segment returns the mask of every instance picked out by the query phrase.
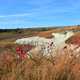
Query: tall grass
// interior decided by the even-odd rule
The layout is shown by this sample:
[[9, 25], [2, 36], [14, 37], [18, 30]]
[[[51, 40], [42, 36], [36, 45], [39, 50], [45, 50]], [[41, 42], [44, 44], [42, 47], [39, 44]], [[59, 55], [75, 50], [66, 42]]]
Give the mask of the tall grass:
[[44, 56], [45, 57], [41, 57], [41, 58], [37, 56], [36, 59], [34, 57], [29, 59], [27, 58], [26, 58], [23, 60], [19, 59], [15, 56], [17, 56], [17, 53], [16, 55], [14, 50], [14, 52], [10, 50], [4, 50], [4, 51], [0, 53], [0, 80], [80, 80], [80, 56], [73, 55], [75, 54], [70, 51], [71, 50], [65, 49], [67, 50], [63, 50], [60, 52], [61, 51], [56, 51], [56, 55], [57, 56], [53, 57], [52, 56], [48, 58]]

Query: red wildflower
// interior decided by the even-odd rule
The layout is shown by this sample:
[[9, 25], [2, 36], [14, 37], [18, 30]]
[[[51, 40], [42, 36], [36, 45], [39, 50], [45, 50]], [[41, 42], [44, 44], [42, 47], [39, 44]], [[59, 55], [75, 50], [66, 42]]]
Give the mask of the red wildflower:
[[27, 52], [31, 50], [33, 47], [32, 45], [21, 45], [17, 47], [16, 50], [17, 53], [21, 59], [24, 59], [26, 56]]
[[16, 50], [17, 53], [21, 59], [24, 59], [25, 58], [25, 54], [26, 54], [21, 47], [17, 47]]
[[16, 51], [20, 51], [21, 49], [22, 48], [18, 47], [17, 46]]

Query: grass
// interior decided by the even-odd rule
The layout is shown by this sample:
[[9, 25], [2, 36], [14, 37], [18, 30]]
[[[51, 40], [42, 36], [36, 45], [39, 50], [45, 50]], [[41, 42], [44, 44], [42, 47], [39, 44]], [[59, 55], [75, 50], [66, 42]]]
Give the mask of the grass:
[[[12, 49], [8, 47], [8, 49], [3, 50], [0, 54], [0, 80], [80, 80], [80, 56], [76, 57], [76, 55], [75, 55], [71, 52], [67, 50], [64, 51], [64, 50], [60, 53], [62, 54], [56, 53], [57, 54], [56, 56], [51, 58], [50, 56], [50, 58], [44, 57], [46, 56], [40, 58], [39, 59], [37, 55], [36, 59], [34, 58], [29, 58], [31, 59], [26, 58], [23, 60], [17, 58], [17, 56], [16, 52], [11, 50]], [[57, 52], [59, 52], [58, 50]], [[71, 55], [72, 54], [74, 55]]]
[[[18, 58], [17, 57], [16, 50], [15, 52], [15, 47], [17, 46], [19, 46], [14, 44], [15, 37], [14, 35], [12, 39], [11, 40], [11, 35], [13, 35], [13, 33], [9, 33], [5, 32], [4, 33], [0, 33], [2, 38], [5, 38], [6, 33], [8, 37], [7, 39], [2, 39], [1, 37], [0, 43], [0, 80], [80, 80], [80, 55], [78, 56], [75, 55], [76, 53], [74, 53], [67, 49], [66, 50], [58, 51], [58, 49], [55, 53], [56, 53], [56, 56], [55, 57], [51, 56], [48, 58], [44, 56], [36, 56], [36, 58], [34, 57], [29, 58], [31, 59], [26, 58], [23, 60], [22, 60]], [[44, 32], [39, 33], [41, 32], [37, 33], [41, 35], [39, 36], [46, 36], [46, 33], [49, 37], [49, 33], [55, 32], [64, 31], [64, 28], [62, 31], [62, 27], [61, 29], [56, 29], [49, 31], [42, 33]], [[32, 35], [33, 33], [34, 32], [29, 32], [25, 31], [24, 34], [27, 35]], [[18, 35], [17, 38], [19, 38]], [[52, 53], [53, 55], [54, 53], [54, 52]], [[80, 53], [78, 53], [76, 54], [80, 54]], [[76, 28], [75, 26], [74, 28]], [[10, 35], [10, 39], [9, 37]], [[12, 40], [13, 38], [14, 40]], [[66, 28], [65, 29], [66, 31]], [[71, 29], [72, 31], [72, 28]], [[36, 55], [36, 52], [35, 53]]]
[[[4, 47], [7, 46], [5, 47], [15, 45], [15, 40], [13, 39], [7, 39], [3, 40], [0, 40], [0, 47]], [[4, 48], [4, 50], [5, 50], [5, 49]]]

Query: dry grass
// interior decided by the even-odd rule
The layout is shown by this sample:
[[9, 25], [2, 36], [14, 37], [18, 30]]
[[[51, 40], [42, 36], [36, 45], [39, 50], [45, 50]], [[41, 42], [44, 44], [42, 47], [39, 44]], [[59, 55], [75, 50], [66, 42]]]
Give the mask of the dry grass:
[[[10, 42], [14, 40], [11, 40], [11, 36], [10, 35], [9, 39], [4, 39], [6, 34], [5, 33], [3, 34], [0, 33], [1, 34], [0, 36], [2, 41], [0, 41], [0, 80], [80, 80], [80, 56], [76, 57], [76, 55], [73, 55], [77, 53], [72, 53], [72, 52], [66, 49], [67, 50], [57, 51], [54, 53], [58, 54], [54, 57], [50, 56], [49, 58], [41, 56], [42, 57], [38, 56], [35, 58], [31, 58], [29, 59], [27, 58], [23, 60], [17, 58], [17, 55], [15, 51], [15, 47], [18, 46], [12, 43], [14, 42]], [[75, 30], [76, 27], [72, 28], [68, 27], [67, 27], [62, 30], [62, 28], [60, 29], [56, 29], [49, 31], [40, 32], [36, 34], [35, 32], [35, 34], [40, 36], [47, 37], [52, 37], [50, 36], [52, 32], [62, 32], [60, 31], [68, 30], [68, 28], [70, 28], [70, 30]], [[12, 39], [20, 38], [19, 37], [19, 36], [15, 34], [17, 36], [13, 36]], [[27, 33], [26, 31], [25, 31], [26, 33], [24, 33], [27, 38]], [[77, 27], [77, 31], [78, 30], [80, 30], [80, 26], [79, 29]], [[23, 35], [21, 36], [21, 35], [20, 33], [20, 37], [24, 37], [23, 36]], [[9, 36], [8, 33], [7, 36]], [[31, 33], [30, 35], [32, 35]], [[80, 54], [79, 52], [78, 54]]]
[[76, 57], [72, 52], [67, 50], [67, 49], [61, 52], [61, 55], [60, 52], [58, 51], [56, 52], [59, 52], [55, 57], [45, 58], [47, 57], [37, 57], [36, 59], [34, 58], [29, 59], [27, 58], [23, 60], [17, 59], [17, 54], [15, 54], [15, 51], [11, 51], [11, 49], [7, 49], [3, 51], [0, 54], [0, 80], [80, 80], [80, 56]]

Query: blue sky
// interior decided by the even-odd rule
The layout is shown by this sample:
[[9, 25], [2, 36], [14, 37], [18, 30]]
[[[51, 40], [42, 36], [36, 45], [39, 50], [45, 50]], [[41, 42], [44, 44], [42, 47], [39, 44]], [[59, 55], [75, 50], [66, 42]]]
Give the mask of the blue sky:
[[51, 26], [55, 26], [70, 25], [75, 25], [80, 24], [80, 0], [0, 0], [0, 28], [20, 28], [35, 27]]

